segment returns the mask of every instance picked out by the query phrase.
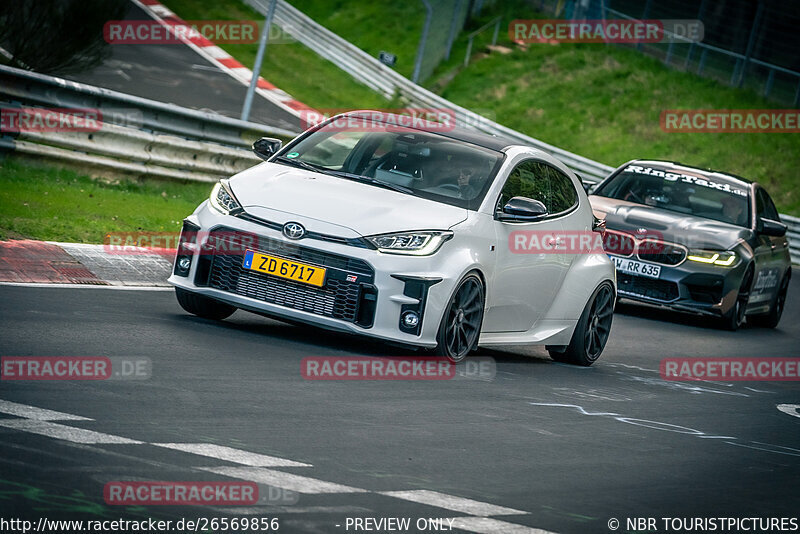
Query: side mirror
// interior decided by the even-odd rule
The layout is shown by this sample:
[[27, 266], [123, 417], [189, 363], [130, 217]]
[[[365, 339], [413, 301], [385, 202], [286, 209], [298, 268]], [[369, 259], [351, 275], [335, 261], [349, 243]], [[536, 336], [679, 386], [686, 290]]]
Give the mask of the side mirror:
[[262, 159], [266, 160], [279, 151], [282, 145], [282, 141], [274, 138], [262, 137], [253, 143], [252, 148], [253, 152]]
[[548, 214], [546, 206], [540, 201], [522, 197], [514, 197], [507, 202], [501, 212], [497, 214], [497, 219], [506, 222], [531, 222], [540, 219]]
[[781, 237], [785, 236], [788, 227], [784, 224], [770, 219], [758, 218], [757, 223], [757, 233], [761, 235], [776, 237]]

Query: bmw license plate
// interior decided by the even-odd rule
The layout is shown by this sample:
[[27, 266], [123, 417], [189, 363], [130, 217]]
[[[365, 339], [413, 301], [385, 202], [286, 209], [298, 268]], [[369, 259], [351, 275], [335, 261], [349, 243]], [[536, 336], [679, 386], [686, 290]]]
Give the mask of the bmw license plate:
[[324, 285], [326, 269], [321, 267], [311, 265], [273, 256], [263, 254], [250, 250], [246, 250], [244, 257], [243, 267], [247, 269], [319, 287]]
[[630, 259], [613, 256], [609, 256], [618, 271], [629, 274], [647, 277], [656, 279], [660, 277], [661, 266]]

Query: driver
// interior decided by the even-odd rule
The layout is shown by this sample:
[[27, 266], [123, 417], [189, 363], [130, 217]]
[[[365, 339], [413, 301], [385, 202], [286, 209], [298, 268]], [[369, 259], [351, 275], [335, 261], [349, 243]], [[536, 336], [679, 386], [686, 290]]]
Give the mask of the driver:
[[722, 213], [724, 217], [732, 223], [738, 225], [742, 225], [743, 223], [744, 203], [732, 197], [724, 197], [722, 200]]
[[475, 170], [473, 167], [462, 165], [459, 169], [459, 173], [457, 179], [457, 183], [459, 187], [461, 198], [466, 199], [472, 199], [477, 195], [478, 191], [472, 181], [475, 174]]

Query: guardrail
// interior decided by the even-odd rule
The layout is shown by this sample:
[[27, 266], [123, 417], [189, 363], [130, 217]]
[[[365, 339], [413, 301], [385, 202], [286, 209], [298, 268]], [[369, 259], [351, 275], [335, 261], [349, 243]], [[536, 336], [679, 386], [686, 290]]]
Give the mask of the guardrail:
[[[424, 108], [447, 109], [454, 112], [457, 123], [493, 135], [500, 136], [521, 144], [533, 146], [555, 156], [576, 172], [588, 183], [597, 183], [608, 175], [614, 168], [553, 146], [501, 125], [455, 104], [415, 84], [378, 60], [319, 24], [283, 0], [278, 0], [273, 20], [295, 39], [338, 66], [359, 81], [388, 98], [398, 93], [414, 105]], [[789, 235], [793, 263], [800, 263], [800, 218], [782, 215], [782, 219], [789, 227]], [[245, 0], [251, 7], [266, 15], [269, 0]]]
[[214, 181], [245, 169], [260, 161], [249, 149], [252, 142], [262, 136], [278, 137], [288, 141], [298, 133], [151, 100], [101, 88], [0, 65], [0, 108], [37, 108], [75, 110], [97, 110], [101, 127], [93, 131], [32, 131], [25, 129], [18, 133], [6, 133], [0, 140], [1, 148], [32, 156], [52, 158], [89, 166], [140, 175], [200, 181]]

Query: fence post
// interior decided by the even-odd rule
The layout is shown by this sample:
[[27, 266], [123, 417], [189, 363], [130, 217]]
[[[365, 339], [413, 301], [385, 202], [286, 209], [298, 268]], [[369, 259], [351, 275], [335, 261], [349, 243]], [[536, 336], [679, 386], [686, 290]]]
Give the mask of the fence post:
[[453, 44], [455, 37], [456, 29], [460, 15], [460, 9], [462, 0], [456, 0], [454, 7], [448, 38], [447, 43], [445, 57], [445, 61], [449, 60]]
[[253, 68], [252, 75], [241, 114], [241, 120], [247, 121], [250, 113], [255, 90], [258, 82], [263, 59], [268, 42], [268, 40], [277, 0], [271, 0], [268, 11], [262, 35], [260, 40], [254, 67]]
[[[690, 45], [687, 53], [686, 60], [684, 66], [684, 70], [688, 70], [690, 63], [691, 58], [693, 54], [695, 46], [695, 42], [693, 40]], [[706, 4], [706, 0], [702, 0], [698, 12], [697, 19], [702, 22], [702, 18], [704, 10]]]
[[421, 0], [425, 6], [426, 10], [426, 17], [418, 48], [412, 79], [414, 83], [418, 82], [420, 74], [422, 61], [424, 56], [425, 47], [428, 33], [433, 12], [430, 2], [427, 0]]
[[496, 45], [498, 37], [500, 27], [502, 20], [501, 18], [498, 18], [497, 22], [495, 26], [492, 41], [492, 45]]
[[744, 59], [741, 66], [738, 81], [738, 87], [742, 88], [748, 64], [752, 55], [752, 53], [758, 28], [763, 11], [764, 6], [762, 2], [758, 2], [757, 12], [756, 13], [751, 30]]
[[[647, 19], [650, 13], [652, 2], [652, 0], [647, 0], [646, 4], [645, 5], [643, 13], [641, 17], [643, 21]], [[638, 50], [642, 50], [643, 45], [640, 41], [636, 46], [637, 51]]]

